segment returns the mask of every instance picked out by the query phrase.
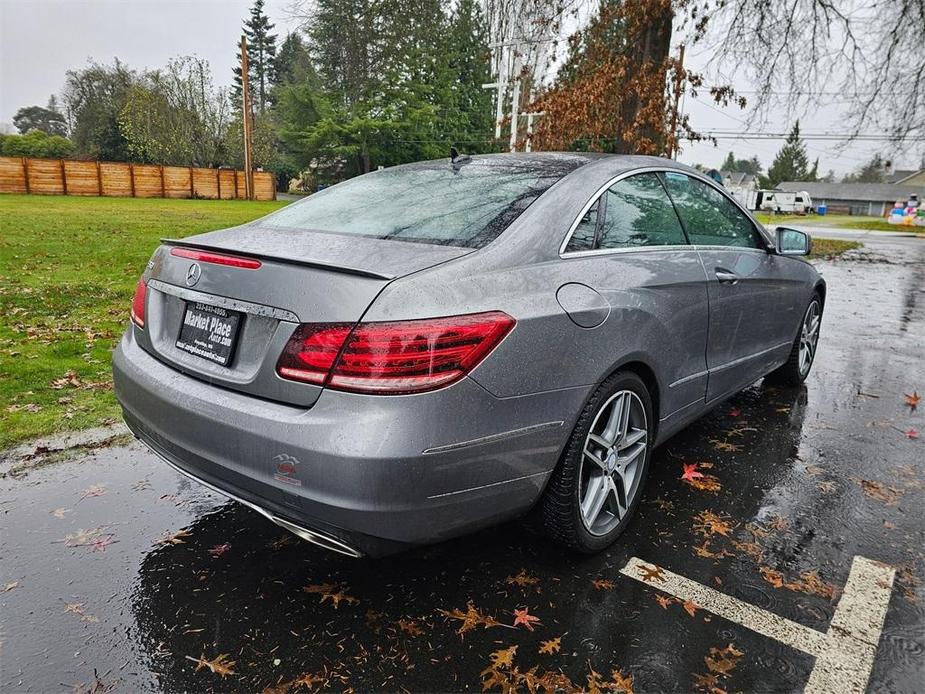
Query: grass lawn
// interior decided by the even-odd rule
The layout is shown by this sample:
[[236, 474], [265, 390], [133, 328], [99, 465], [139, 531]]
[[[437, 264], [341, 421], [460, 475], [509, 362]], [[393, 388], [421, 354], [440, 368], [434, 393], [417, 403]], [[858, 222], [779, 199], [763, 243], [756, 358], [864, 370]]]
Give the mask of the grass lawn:
[[839, 256], [849, 250], [861, 247], [862, 243], [852, 241], [818, 238], [812, 238], [812, 250], [808, 258], [811, 259], [830, 259]]
[[847, 215], [826, 215], [822, 216], [814, 215], [801, 216], [793, 215], [771, 215], [763, 213], [755, 213], [756, 219], [768, 227], [790, 223], [818, 227], [827, 227], [876, 231], [886, 231], [925, 234], [925, 227], [917, 226], [902, 226], [888, 224], [884, 218]]
[[111, 391], [110, 353], [126, 325], [135, 284], [161, 237], [180, 237], [248, 222], [282, 206], [283, 202], [140, 199], [25, 195], [0, 195], [0, 451], [22, 440], [55, 432], [95, 426], [117, 419], [119, 412]]

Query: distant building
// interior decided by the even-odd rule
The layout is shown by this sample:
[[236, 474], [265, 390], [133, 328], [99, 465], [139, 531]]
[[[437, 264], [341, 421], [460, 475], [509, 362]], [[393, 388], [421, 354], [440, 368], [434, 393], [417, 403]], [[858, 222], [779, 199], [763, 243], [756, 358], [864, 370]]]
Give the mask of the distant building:
[[781, 190], [793, 192], [804, 191], [808, 192], [816, 206], [826, 204], [828, 213], [874, 216], [886, 216], [897, 201], [907, 201], [913, 193], [921, 200], [925, 200], [925, 185], [905, 185], [885, 183], [834, 183], [790, 181], [781, 183], [776, 187]]
[[736, 199], [746, 197], [748, 192], [758, 190], [758, 186], [756, 176], [747, 173], [728, 171], [720, 171], [725, 188], [731, 192]]
[[884, 182], [896, 185], [919, 186], [925, 186], [925, 169], [917, 170], [896, 170], [889, 174], [884, 176]]

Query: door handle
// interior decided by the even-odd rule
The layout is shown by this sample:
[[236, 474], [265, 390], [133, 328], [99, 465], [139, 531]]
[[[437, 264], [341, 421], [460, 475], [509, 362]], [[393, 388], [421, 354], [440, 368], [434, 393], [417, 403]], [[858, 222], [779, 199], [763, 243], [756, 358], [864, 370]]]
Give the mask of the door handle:
[[722, 268], [715, 268], [715, 276], [720, 283], [729, 284], [736, 284], [739, 279], [738, 275]]

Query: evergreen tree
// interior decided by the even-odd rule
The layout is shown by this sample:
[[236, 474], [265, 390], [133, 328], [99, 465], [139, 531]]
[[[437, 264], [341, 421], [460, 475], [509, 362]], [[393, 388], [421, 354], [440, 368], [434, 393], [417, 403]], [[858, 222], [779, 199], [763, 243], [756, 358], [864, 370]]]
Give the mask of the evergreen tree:
[[757, 176], [761, 173], [762, 167], [761, 163], [757, 156], [753, 155], [750, 159], [736, 159], [733, 153], [729, 152], [720, 169], [721, 171], [736, 172]]
[[792, 130], [788, 136], [786, 141], [775, 157], [770, 168], [769, 167], [766, 181], [771, 188], [784, 181], [810, 181], [815, 180], [818, 167], [818, 159], [811, 170], [805, 146], [800, 136], [799, 121], [796, 121]]
[[448, 63], [452, 88], [452, 107], [455, 118], [451, 129], [447, 132], [462, 151], [477, 152], [493, 149], [484, 142], [490, 139], [494, 125], [493, 106], [493, 93], [481, 86], [492, 81], [489, 62], [487, 25], [478, 0], [460, 0], [450, 18], [444, 44], [448, 54]]
[[284, 85], [301, 83], [306, 81], [311, 82], [317, 86], [317, 76], [311, 61], [311, 57], [305, 44], [297, 33], [289, 33], [281, 44], [274, 61], [273, 81], [275, 85]]
[[[248, 67], [251, 102], [258, 114], [263, 114], [270, 103], [270, 92], [275, 75], [274, 64], [276, 53], [276, 35], [270, 33], [274, 26], [264, 12], [264, 0], [256, 0], [250, 11], [251, 17], [244, 22], [243, 33], [247, 40]], [[243, 89], [242, 72], [240, 64], [234, 67], [234, 82], [232, 90], [232, 97], [236, 105], [240, 104]], [[237, 55], [240, 61], [240, 49]]]
[[13, 117], [13, 124], [21, 134], [26, 134], [34, 130], [43, 132], [49, 135], [67, 136], [67, 125], [64, 117], [58, 110], [55, 103], [50, 102], [48, 108], [43, 108], [39, 106], [32, 106], [20, 108]]
[[884, 183], [883, 172], [885, 166], [883, 158], [881, 154], [877, 153], [872, 158], [855, 172], [844, 177], [843, 182], [850, 183]]

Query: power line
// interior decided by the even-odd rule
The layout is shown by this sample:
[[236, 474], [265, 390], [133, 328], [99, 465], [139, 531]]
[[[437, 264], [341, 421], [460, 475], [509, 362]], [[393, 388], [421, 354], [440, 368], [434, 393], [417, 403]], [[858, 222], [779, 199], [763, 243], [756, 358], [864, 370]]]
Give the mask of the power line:
[[[925, 141], [925, 135], [914, 135], [904, 136], [869, 133], [845, 133], [829, 132], [827, 133], [800, 133], [800, 138], [804, 140], [827, 141], [888, 142], [896, 143]], [[787, 132], [732, 131], [727, 130], [708, 130], [697, 133], [701, 136], [717, 139], [761, 139], [775, 140], [788, 138], [791, 133]], [[696, 137], [688, 136], [683, 139], [696, 140]]]

